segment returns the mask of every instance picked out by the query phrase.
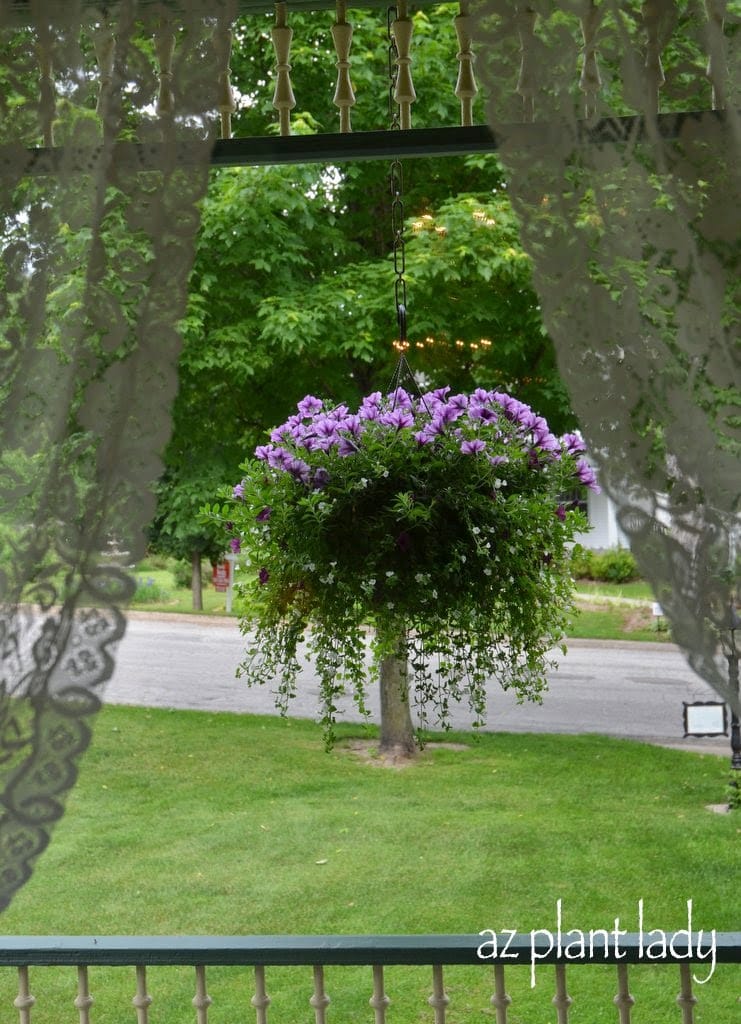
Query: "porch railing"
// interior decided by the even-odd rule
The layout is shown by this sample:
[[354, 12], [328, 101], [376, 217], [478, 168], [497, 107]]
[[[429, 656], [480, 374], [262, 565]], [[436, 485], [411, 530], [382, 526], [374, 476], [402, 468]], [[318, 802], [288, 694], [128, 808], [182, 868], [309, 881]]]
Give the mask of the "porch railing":
[[[631, 966], [641, 964], [674, 964], [677, 971], [676, 1021], [680, 1024], [696, 1024], [695, 1005], [702, 1002], [701, 986], [711, 973], [736, 970], [741, 963], [741, 933], [662, 932], [664, 953], [658, 952], [654, 932], [649, 945], [644, 935], [590, 931], [582, 956], [572, 940], [537, 931], [530, 933], [482, 933], [478, 935], [323, 936], [151, 937], [106, 936], [5, 937], [0, 940], [0, 969], [17, 968], [18, 984], [14, 1003], [21, 1024], [32, 1024], [33, 1008], [42, 1009], [32, 991], [40, 967], [76, 967], [76, 993], [67, 1006], [52, 1006], [54, 1021], [73, 1020], [79, 1014], [80, 1024], [93, 1024], [94, 994], [91, 989], [89, 968], [132, 967], [133, 1000], [114, 1017], [118, 1021], [136, 1017], [138, 1024], [149, 1023], [149, 1006], [157, 998], [148, 991], [147, 968], [182, 965], [193, 969], [191, 1008], [184, 1005], [176, 1020], [208, 1024], [209, 1006], [218, 1009], [218, 987], [212, 998], [207, 985], [208, 967], [252, 968], [251, 994], [246, 991], [239, 1019], [246, 1021], [253, 1012], [258, 1024], [268, 1024], [270, 1003], [269, 983], [281, 967], [311, 967], [306, 982], [306, 1008], [318, 1024], [326, 1024], [330, 998], [325, 979], [325, 968], [368, 966], [368, 1020], [386, 1024], [388, 1007], [393, 1004], [393, 980], [385, 968], [408, 964], [430, 969], [428, 1011], [422, 994], [415, 1018], [446, 1024], [449, 1003], [456, 1020], [465, 1019], [466, 1013], [492, 1011], [485, 1005], [467, 1010], [456, 1006], [446, 991], [445, 967], [474, 964], [489, 973], [496, 1024], [505, 1024], [521, 1012], [506, 989], [518, 971], [518, 984], [534, 985], [536, 971], [546, 1010], [549, 996], [558, 1024], [568, 1024], [573, 1001], [568, 986], [573, 974], [597, 965], [614, 965], [614, 1018], [618, 1024], [630, 1024], [635, 1000], [630, 990]], [[741, 1011], [737, 1002], [717, 1024], [730, 1024]], [[277, 1002], [273, 1008], [275, 1022], [290, 1021]], [[639, 1006], [640, 1020], [653, 1019], [651, 1007]], [[346, 1019], [338, 1002], [336, 1019]], [[0, 1010], [5, 1021], [8, 1007]]]

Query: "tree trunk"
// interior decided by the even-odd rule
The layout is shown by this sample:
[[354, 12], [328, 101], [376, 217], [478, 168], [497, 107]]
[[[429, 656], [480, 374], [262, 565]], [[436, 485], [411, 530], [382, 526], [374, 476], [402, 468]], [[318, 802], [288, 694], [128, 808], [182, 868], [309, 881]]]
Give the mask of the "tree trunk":
[[192, 553], [192, 574], [191, 578], [192, 598], [192, 606], [194, 611], [199, 611], [203, 610], [202, 593], [201, 560], [201, 552], [194, 550]]
[[408, 673], [408, 664], [405, 649], [402, 654], [402, 644], [400, 644], [400, 652], [383, 659], [380, 666], [380, 686], [381, 730], [379, 751], [384, 757], [407, 758], [414, 756], [417, 752], [409, 704]]

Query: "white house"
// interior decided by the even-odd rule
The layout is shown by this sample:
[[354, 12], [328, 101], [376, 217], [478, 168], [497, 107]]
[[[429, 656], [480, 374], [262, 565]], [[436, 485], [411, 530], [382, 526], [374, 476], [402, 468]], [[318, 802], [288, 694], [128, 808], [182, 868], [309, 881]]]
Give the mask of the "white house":
[[575, 536], [575, 541], [587, 548], [595, 550], [622, 547], [629, 547], [629, 541], [618, 524], [615, 505], [603, 491], [597, 494], [588, 489], [586, 503], [586, 512], [591, 528], [588, 532], [580, 533]]

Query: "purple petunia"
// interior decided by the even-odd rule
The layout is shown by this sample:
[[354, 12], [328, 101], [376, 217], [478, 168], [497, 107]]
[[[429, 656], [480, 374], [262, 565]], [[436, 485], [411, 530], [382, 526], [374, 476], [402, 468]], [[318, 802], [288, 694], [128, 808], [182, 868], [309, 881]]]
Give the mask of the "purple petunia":
[[578, 459], [576, 466], [576, 475], [580, 482], [588, 487], [595, 493], [600, 493], [601, 489], [596, 481], [596, 475], [594, 469], [583, 459]]
[[239, 537], [235, 537], [230, 539], [230, 545], [231, 551], [235, 554], [239, 554], [241, 551], [241, 541]]
[[414, 416], [408, 409], [401, 407], [385, 413], [380, 416], [379, 421], [382, 425], [393, 427], [397, 430], [414, 426]]
[[270, 519], [272, 513], [272, 509], [270, 506], [266, 506], [258, 513], [256, 517], [256, 521], [261, 522], [265, 522]]
[[561, 439], [561, 443], [568, 454], [577, 454], [586, 451], [586, 446], [581, 436], [577, 433], [566, 433]]
[[311, 395], [307, 395], [298, 403], [297, 407], [300, 414], [304, 417], [310, 417], [321, 411], [323, 407], [323, 402], [319, 399]]
[[259, 583], [264, 586], [268, 581], [270, 577], [269, 571], [264, 567], [259, 570], [258, 577]]
[[460, 446], [460, 451], [464, 454], [477, 454], [486, 451], [486, 443], [482, 440], [477, 438], [470, 440], [464, 440]]
[[241, 482], [233, 487], [232, 496], [235, 500], [239, 499], [243, 499], [244, 495], [244, 481]]

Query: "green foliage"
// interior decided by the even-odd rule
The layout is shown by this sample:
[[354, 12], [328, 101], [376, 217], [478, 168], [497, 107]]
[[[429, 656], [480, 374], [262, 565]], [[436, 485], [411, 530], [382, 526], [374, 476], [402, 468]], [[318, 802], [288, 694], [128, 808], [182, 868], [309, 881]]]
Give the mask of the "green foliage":
[[[178, 588], [190, 589], [192, 584], [192, 563], [184, 560], [181, 560], [175, 563], [172, 573], [175, 584]], [[202, 586], [208, 585], [211, 580], [211, 566], [203, 564], [201, 568], [201, 582]]]
[[741, 810], [741, 772], [737, 770], [731, 770], [727, 783], [726, 790], [726, 796], [728, 804], [730, 810]]
[[573, 599], [567, 545], [586, 524], [582, 515], [559, 504], [559, 496], [590, 474], [566, 438], [559, 442], [529, 408], [506, 395], [483, 391], [446, 398], [448, 388], [414, 400], [401, 389], [384, 399], [379, 392], [365, 398], [357, 415], [307, 395], [296, 414], [270, 434], [273, 444], [257, 448], [256, 457], [243, 464], [243, 483], [221, 491], [222, 503], [203, 507], [204, 519], [224, 523], [247, 556], [246, 576], [236, 588], [248, 601], [242, 629], [255, 635], [241, 670], [253, 682], [280, 676], [278, 704], [284, 711], [296, 687], [299, 645], [310, 626], [309, 644], [320, 676], [325, 728], [330, 741], [337, 697], [350, 682], [357, 704], [363, 709], [367, 684], [363, 637], [368, 622], [375, 626], [375, 665], [391, 654], [405, 657], [411, 664], [416, 701], [433, 705], [442, 723], [447, 721], [448, 700], [466, 696], [477, 722], [483, 718], [486, 682], [493, 677], [523, 697], [538, 699], [545, 682], [548, 650], [562, 641]]
[[132, 604], [146, 604], [163, 602], [168, 600], [170, 596], [169, 591], [158, 583], [152, 576], [146, 577], [138, 576], [136, 582], [136, 589], [131, 599]]
[[638, 568], [634, 557], [628, 549], [620, 547], [599, 552], [586, 549], [580, 545], [576, 545], [571, 555], [571, 570], [575, 578], [596, 580], [612, 583], [625, 583], [639, 578]]

